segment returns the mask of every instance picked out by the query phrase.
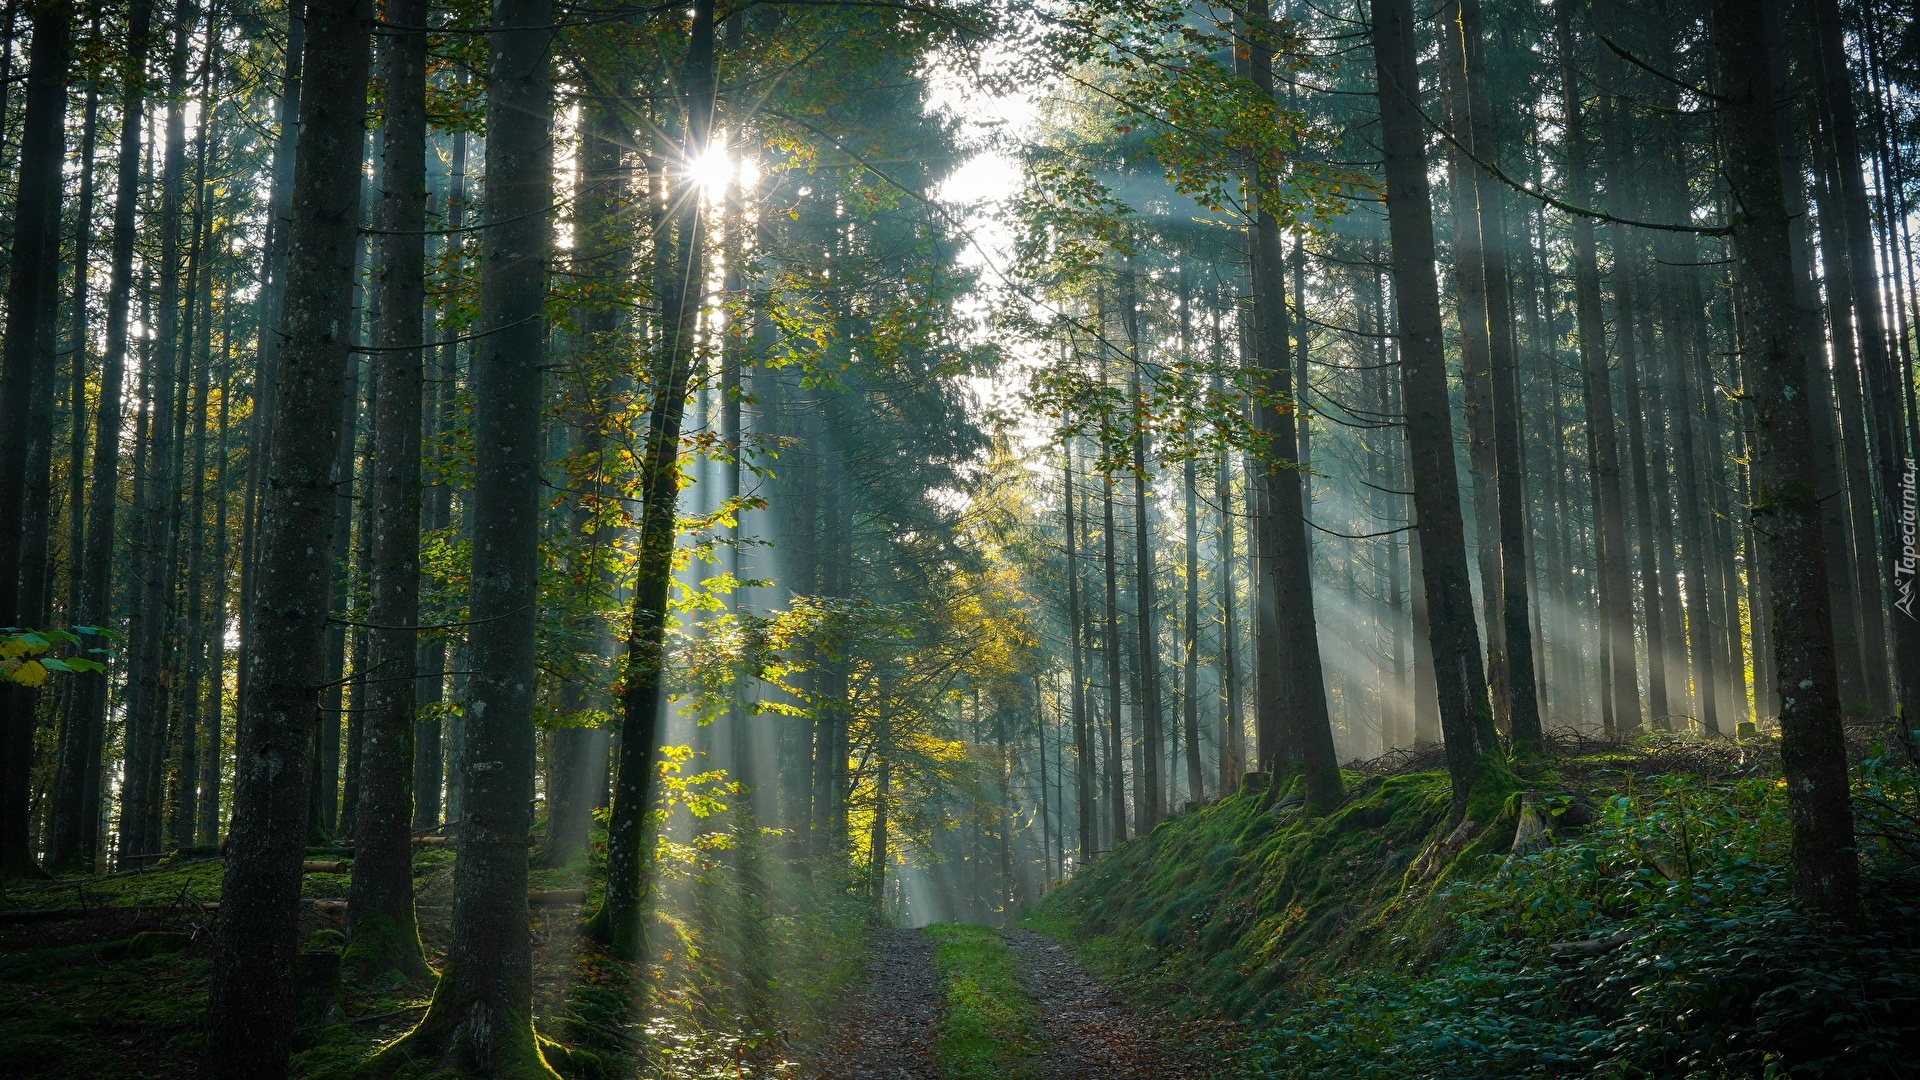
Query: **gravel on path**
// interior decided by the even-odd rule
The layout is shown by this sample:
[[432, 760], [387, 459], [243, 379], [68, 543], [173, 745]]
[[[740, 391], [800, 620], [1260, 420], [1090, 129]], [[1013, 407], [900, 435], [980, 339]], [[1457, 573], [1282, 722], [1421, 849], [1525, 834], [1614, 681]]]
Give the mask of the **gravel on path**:
[[808, 1059], [800, 1074], [810, 1080], [938, 1080], [939, 1074], [927, 1054], [943, 1010], [944, 992], [935, 970], [932, 945], [918, 929], [882, 928], [870, 940], [868, 975], [857, 988], [831, 1039]]
[[1211, 1074], [1207, 1062], [1182, 1061], [1155, 1040], [1150, 1023], [1079, 966], [1061, 945], [1040, 934], [1020, 929], [1003, 932], [1007, 944], [1021, 964], [1029, 992], [1040, 1008], [1039, 1026], [1046, 1042], [1034, 1069], [1041, 1080], [1203, 1080]]

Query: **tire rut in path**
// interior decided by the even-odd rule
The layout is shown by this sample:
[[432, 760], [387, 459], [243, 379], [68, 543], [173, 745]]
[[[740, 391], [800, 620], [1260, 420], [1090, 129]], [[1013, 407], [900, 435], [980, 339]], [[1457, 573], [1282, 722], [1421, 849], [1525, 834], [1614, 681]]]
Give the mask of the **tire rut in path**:
[[1039, 1027], [1047, 1043], [1033, 1064], [1040, 1080], [1204, 1080], [1211, 1072], [1203, 1063], [1181, 1061], [1153, 1038], [1146, 1023], [1136, 1012], [1079, 966], [1059, 943], [1032, 931], [1004, 930], [1003, 938], [1021, 965], [1028, 991], [1040, 1009]]
[[927, 1054], [943, 1011], [944, 992], [935, 970], [932, 945], [918, 929], [879, 929], [870, 943], [868, 975], [855, 990], [853, 1000], [836, 1025], [836, 1037], [815, 1056], [801, 1075], [818, 1080], [938, 1080], [939, 1074]]

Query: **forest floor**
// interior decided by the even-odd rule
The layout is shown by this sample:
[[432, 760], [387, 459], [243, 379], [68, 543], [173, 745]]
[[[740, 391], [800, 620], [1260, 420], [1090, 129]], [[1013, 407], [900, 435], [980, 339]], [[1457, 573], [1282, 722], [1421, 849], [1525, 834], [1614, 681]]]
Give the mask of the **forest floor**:
[[[1086, 971], [1057, 942], [1030, 930], [989, 931], [971, 927], [942, 927], [931, 930], [881, 928], [868, 940], [868, 970], [845, 1002], [830, 1042], [805, 1055], [802, 1075], [827, 1080], [968, 1080], [974, 1076], [1029, 1080], [1199, 1080], [1211, 1075], [1206, 1055], [1183, 1046], [1182, 1033], [1164, 1017], [1141, 1014]], [[1002, 959], [1016, 980], [997, 988], [978, 958], [951, 964], [941, 941], [966, 938], [992, 962]]]

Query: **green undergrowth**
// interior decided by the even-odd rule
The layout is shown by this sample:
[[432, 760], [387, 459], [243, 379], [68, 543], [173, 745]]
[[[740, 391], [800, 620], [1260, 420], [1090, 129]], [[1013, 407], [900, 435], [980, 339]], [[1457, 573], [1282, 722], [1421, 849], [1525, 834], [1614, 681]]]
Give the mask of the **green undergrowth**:
[[935, 947], [935, 966], [944, 984], [946, 1009], [932, 1047], [932, 1055], [948, 1080], [1015, 1080], [1033, 1075], [1027, 1060], [1039, 1044], [1035, 1026], [1037, 1010], [1022, 985], [1018, 963], [997, 932], [986, 927], [956, 924], [935, 924], [924, 931]]
[[[534, 1026], [545, 1058], [568, 1080], [644, 1076], [666, 1080], [798, 1076], [791, 1048], [821, 1035], [845, 986], [864, 969], [863, 940], [872, 912], [859, 881], [788, 857], [785, 836], [707, 837], [690, 856], [665, 858], [645, 971], [618, 971], [579, 945], [577, 925], [603, 892], [604, 832], [596, 830], [591, 853], [567, 867], [536, 867], [529, 876], [533, 889], [587, 888], [589, 904], [532, 909]], [[99, 909], [92, 918], [0, 927], [0, 1077], [185, 1078], [199, 1076], [213, 914], [201, 905], [219, 899], [222, 864], [213, 858], [160, 863], [137, 875], [68, 877], [45, 883], [13, 884], [7, 906]], [[290, 1074], [296, 1080], [344, 1078], [419, 1021], [432, 993], [431, 980], [414, 982], [392, 973], [366, 978], [347, 966], [334, 992], [303, 996], [319, 1005], [303, 1014]], [[413, 863], [420, 936], [430, 964], [437, 970], [449, 945], [454, 849], [421, 846]], [[302, 950], [335, 955], [344, 947], [345, 914], [333, 906], [307, 905], [301, 909]], [[349, 874], [307, 874], [302, 895], [317, 899], [345, 899]], [[620, 1007], [637, 983], [642, 989], [643, 1011]]]
[[1234, 795], [1170, 820], [1090, 866], [1053, 892], [1030, 918], [1125, 992], [1240, 1025], [1226, 1070], [1249, 1076], [1372, 1078], [1483, 1076], [1721, 1077], [1920, 1075], [1920, 874], [1915, 873], [1920, 801], [1914, 770], [1872, 757], [1859, 769], [1856, 790], [1870, 918], [1852, 929], [1802, 915], [1792, 902], [1784, 787], [1768, 767], [1649, 776], [1661, 762], [1628, 750], [1593, 758], [1530, 763], [1514, 778], [1554, 829], [1539, 849], [1511, 854], [1523, 799], [1516, 791], [1481, 798], [1491, 820], [1469, 842], [1433, 861], [1420, 856], [1449, 830], [1447, 777], [1437, 772], [1349, 780], [1350, 798], [1337, 811], [1313, 820], [1258, 791]]

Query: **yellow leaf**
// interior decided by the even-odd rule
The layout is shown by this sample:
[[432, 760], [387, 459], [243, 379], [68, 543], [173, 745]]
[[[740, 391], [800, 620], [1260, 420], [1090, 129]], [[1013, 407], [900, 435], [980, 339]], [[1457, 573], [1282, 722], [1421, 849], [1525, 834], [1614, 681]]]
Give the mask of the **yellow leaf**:
[[11, 677], [14, 682], [30, 687], [39, 687], [47, 681], [49, 674], [46, 668], [37, 661], [27, 660], [11, 673]]

